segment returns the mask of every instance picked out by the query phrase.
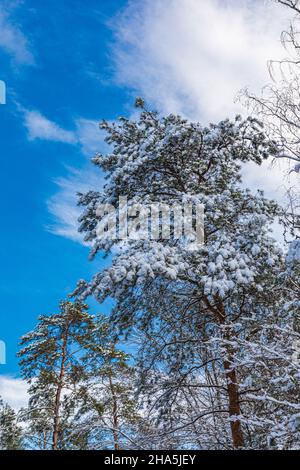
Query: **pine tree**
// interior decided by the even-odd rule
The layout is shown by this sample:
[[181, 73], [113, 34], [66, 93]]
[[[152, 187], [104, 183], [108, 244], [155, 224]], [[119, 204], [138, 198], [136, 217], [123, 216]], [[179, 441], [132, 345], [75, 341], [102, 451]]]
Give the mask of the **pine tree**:
[[2, 399], [0, 397], [0, 450], [17, 450], [22, 449], [22, 430], [17, 421], [17, 417], [16, 413], [7, 403], [3, 403]]
[[[51, 448], [55, 450], [65, 448], [65, 435], [70, 425], [69, 417], [75, 404], [73, 396], [79, 383], [86, 378], [86, 374], [81, 359], [86, 347], [92, 339], [92, 334], [95, 327], [93, 319], [88, 313], [88, 306], [76, 300], [75, 302], [65, 301], [61, 303], [59, 313], [48, 316], [40, 316], [38, 325], [33, 331], [22, 337], [21, 344], [22, 348], [19, 354], [21, 358], [20, 363], [22, 375], [30, 384], [29, 392], [30, 396], [28, 414], [33, 424], [32, 429], [47, 436], [51, 428]], [[39, 429], [41, 424], [43, 429]], [[45, 440], [43, 446], [46, 446]]]
[[21, 339], [22, 348], [19, 354], [21, 358], [20, 364], [23, 376], [30, 384], [29, 393], [30, 397], [28, 407], [19, 412], [25, 426], [26, 444], [29, 448], [52, 449], [86, 449], [139, 447], [134, 436], [136, 428], [143, 421], [138, 411], [138, 403], [134, 396], [134, 368], [128, 364], [129, 357], [116, 347], [116, 343], [111, 334], [108, 323], [103, 315], [89, 315], [87, 305], [76, 300], [75, 302], [61, 302], [60, 313], [41, 317], [36, 328]]
[[[85, 240], [93, 242], [92, 257], [102, 250], [108, 255], [114, 246], [112, 265], [96, 275], [91, 282], [80, 281], [76, 293], [85, 296], [92, 294], [101, 302], [108, 296], [113, 296], [118, 303], [112, 319], [122, 332], [132, 330], [144, 313], [149, 313], [148, 307], [141, 306], [140, 299], [158, 283], [165, 282], [171, 286], [175, 298], [171, 310], [178, 302], [188, 311], [197, 311], [199, 332], [203, 328], [210, 344], [210, 353], [217, 349], [219, 376], [225, 380], [226, 404], [223, 414], [227, 414], [233, 448], [245, 446], [245, 431], [247, 424], [242, 412], [242, 386], [239, 382], [239, 342], [247, 333], [249, 319], [255, 318], [258, 323], [275, 301], [268, 294], [274, 288], [283, 269], [283, 254], [270, 235], [270, 226], [281, 213], [280, 208], [272, 201], [265, 199], [262, 192], [254, 193], [241, 187], [240, 167], [245, 162], [252, 161], [260, 165], [264, 159], [278, 155], [279, 151], [274, 143], [266, 138], [261, 124], [251, 117], [243, 121], [238, 116], [234, 122], [226, 121], [205, 127], [173, 115], [163, 118], [143, 108], [138, 121], [121, 118], [120, 123], [104, 123], [100, 126], [108, 133], [107, 142], [113, 147], [109, 155], [96, 155], [93, 162], [107, 173], [108, 182], [102, 193], [90, 192], [80, 196], [80, 205], [87, 206], [81, 218], [80, 230], [86, 233]], [[164, 239], [152, 240], [127, 239], [120, 242], [108, 236], [104, 239], [97, 236], [97, 226], [109, 221], [109, 215], [101, 216], [97, 210], [100, 204], [112, 204], [118, 207], [118, 199], [126, 195], [129, 205], [158, 203], [175, 204], [191, 203], [205, 205], [205, 244], [193, 251], [185, 240]], [[155, 308], [147, 318], [152, 322], [155, 317]], [[138, 106], [144, 106], [140, 100]]]
[[97, 433], [102, 430], [100, 442], [94, 439], [96, 446], [102, 445], [106, 448], [112, 447], [116, 450], [123, 448], [131, 448], [137, 445], [135, 436], [136, 428], [142, 421], [139, 411], [139, 405], [135, 395], [135, 385], [136, 375], [134, 366], [129, 364], [130, 356], [118, 348], [110, 332], [106, 317], [97, 316], [97, 328], [94, 333], [93, 340], [89, 346], [84, 361], [85, 370], [88, 371], [89, 378], [81, 388], [80, 392], [83, 403], [78, 415], [85, 428]]
[[[24, 430], [24, 444], [26, 449], [31, 450], [50, 450], [51, 447], [53, 431], [52, 404], [47, 392], [45, 392], [44, 397], [38, 396], [34, 400], [32, 396], [29, 401], [28, 406], [21, 409], [19, 414], [20, 420], [23, 424]], [[33, 394], [33, 390], [31, 390], [31, 395]]]

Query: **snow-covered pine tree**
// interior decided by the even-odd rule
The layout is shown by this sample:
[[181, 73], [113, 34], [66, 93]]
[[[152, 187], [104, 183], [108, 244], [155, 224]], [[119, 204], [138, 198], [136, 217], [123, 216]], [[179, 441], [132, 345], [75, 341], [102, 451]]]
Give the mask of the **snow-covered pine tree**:
[[[96, 432], [98, 439], [94, 437], [94, 448], [113, 448], [117, 450], [127, 448], [136, 448], [140, 445], [136, 442], [136, 431], [142, 418], [139, 412], [139, 405], [135, 395], [135, 368], [129, 364], [130, 357], [125, 353], [117, 348], [115, 342], [110, 337], [107, 319], [98, 317], [97, 321], [98, 329], [84, 359], [84, 365], [89, 375], [89, 380], [82, 386], [80, 391], [82, 402], [78, 415], [78, 421], [81, 427], [90, 431], [92, 438]], [[102, 337], [106, 337], [105, 344]]]
[[152, 282], [140, 292], [131, 293], [124, 302], [118, 303], [118, 314], [133, 318], [135, 325], [135, 337], [138, 351], [137, 364], [139, 372], [139, 388], [149, 422], [157, 429], [156, 439], [158, 447], [163, 441], [168, 448], [217, 449], [223, 450], [231, 447], [231, 440], [226, 422], [227, 408], [227, 390], [223, 370], [222, 358], [220, 354], [220, 337], [213, 337], [214, 327], [209, 314], [204, 310], [199, 310], [199, 304], [196, 297], [186, 295], [185, 286], [179, 286], [177, 281], [166, 281], [160, 279], [156, 282]]
[[[74, 395], [76, 398], [76, 387], [87, 377], [81, 360], [86, 347], [90, 343], [95, 326], [93, 319], [89, 314], [87, 305], [77, 300], [73, 302], [65, 301], [60, 303], [60, 312], [49, 316], [40, 316], [37, 328], [22, 337], [21, 342], [22, 348], [19, 353], [22, 377], [30, 383], [29, 393], [30, 398], [28, 411], [22, 414], [28, 419], [36, 420], [36, 412], [39, 416], [39, 424], [44, 421], [45, 429], [38, 432], [48, 435], [51, 425], [51, 448], [54, 450], [66, 448], [65, 436], [68, 432], [70, 414], [72, 415], [70, 407], [74, 406]], [[37, 431], [35, 422], [32, 429]]]
[[[139, 358], [139, 365], [141, 369], [141, 388], [144, 396], [149, 396], [148, 415], [166, 423], [164, 428], [159, 427], [158, 438], [162, 439], [166, 435], [179, 437], [180, 447], [187, 445], [191, 448], [210, 449], [227, 449], [231, 446], [224, 419], [227, 407], [227, 391], [222, 372], [222, 357], [223, 339], [204, 311], [200, 312], [196, 299], [191, 298], [189, 303], [180, 290], [176, 290], [176, 282], [153, 282], [138, 295], [129, 297], [118, 305], [118, 311], [135, 318], [135, 330], [141, 331]], [[238, 333], [235, 340], [236, 355], [235, 366], [238, 372], [243, 424], [247, 448], [299, 448], [299, 437], [296, 425], [299, 412], [299, 383], [300, 361], [296, 361], [296, 344], [300, 353], [299, 333], [296, 328], [297, 309], [295, 294], [288, 288], [289, 282], [284, 271], [273, 287], [271, 301], [268, 305], [257, 305], [252, 315], [242, 316], [234, 326]], [[138, 315], [136, 309], [137, 303], [139, 307]]]
[[[37, 449], [44, 450], [49, 450], [53, 448], [53, 420], [55, 396], [55, 390], [54, 386], [51, 388], [48, 382], [45, 382], [45, 377], [42, 373], [41, 375], [33, 379], [30, 389], [30, 399], [27, 407], [20, 410], [18, 417], [19, 421], [23, 423], [24, 433], [24, 444], [26, 449], [33, 450]], [[78, 428], [77, 414], [82, 402], [80, 395], [80, 388], [84, 379], [83, 377], [80, 382], [69, 388], [66, 383], [63, 389], [60, 403], [59, 420], [59, 434], [58, 438], [57, 449], [64, 450], [85, 450], [89, 447], [90, 433], [86, 430]]]
[[19, 425], [17, 421], [17, 415], [13, 408], [6, 403], [0, 398], [0, 450], [21, 450], [23, 445], [22, 440], [22, 429]]
[[[257, 120], [250, 118], [243, 120], [238, 116], [234, 122], [227, 120], [205, 127], [173, 115], [161, 118], [155, 113], [145, 109], [142, 100], [138, 99], [137, 105], [143, 108], [138, 120], [134, 121], [123, 118], [117, 123], [103, 122], [101, 126], [108, 134], [107, 141], [113, 148], [109, 155], [96, 155], [92, 161], [107, 174], [108, 182], [102, 192], [89, 192], [80, 197], [80, 204], [86, 208], [81, 218], [80, 231], [86, 233], [85, 239], [93, 243], [92, 257], [102, 250], [107, 254], [114, 247], [112, 265], [95, 276], [91, 282], [80, 281], [76, 292], [84, 296], [92, 294], [101, 302], [109, 295], [118, 300], [114, 316], [115, 323], [124, 330], [129, 330], [143, 312], [138, 302], [128, 309], [119, 307], [130, 303], [153, 284], [162, 280], [172, 282], [174, 291], [184, 299], [188, 308], [189, 302], [198, 309], [199, 326], [205, 314], [209, 319], [212, 351], [217, 337], [219, 342], [219, 352], [223, 376], [226, 381], [226, 412], [231, 432], [232, 446], [236, 448], [245, 446], [245, 431], [243, 421], [237, 361], [237, 337], [245, 331], [247, 319], [262, 316], [274, 300], [270, 296], [282, 267], [282, 253], [270, 235], [270, 226], [280, 211], [275, 203], [264, 198], [262, 191], [255, 194], [241, 188], [240, 168], [244, 162], [253, 161], [259, 166], [265, 158], [279, 154], [276, 145], [265, 137], [262, 126]], [[117, 240], [98, 238], [96, 229], [101, 217], [97, 209], [100, 204], [113, 204], [118, 207], [119, 196], [126, 196], [131, 204], [138, 203], [146, 205], [151, 203], [182, 204], [186, 202], [205, 205], [205, 244], [196, 250], [191, 250], [186, 240], [163, 239], [153, 240], [138, 240], [128, 239], [119, 244]]]
[[[52, 409], [53, 409], [51, 397], [49, 395], [48, 389], [46, 386], [44, 394], [40, 393], [36, 394], [31, 389], [31, 398], [28, 404], [19, 411], [18, 417], [23, 426], [24, 442], [24, 447], [27, 450], [50, 450], [53, 436], [53, 420]], [[36, 397], [33, 399], [33, 394]]]

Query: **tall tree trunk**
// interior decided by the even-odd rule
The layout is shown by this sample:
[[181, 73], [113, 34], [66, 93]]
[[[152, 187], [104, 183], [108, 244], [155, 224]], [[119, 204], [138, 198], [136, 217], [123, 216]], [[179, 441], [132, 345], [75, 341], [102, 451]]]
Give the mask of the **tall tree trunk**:
[[[240, 420], [234, 417], [240, 416], [241, 412], [240, 403], [240, 397], [236, 371], [234, 367], [234, 357], [235, 351], [233, 347], [227, 343], [225, 346], [226, 348], [226, 353], [227, 357], [223, 362], [224, 369], [227, 382], [227, 387], [229, 410], [231, 432], [232, 436], [232, 440], [234, 448], [240, 448], [244, 446], [244, 439], [243, 432]], [[225, 328], [224, 336], [226, 341], [234, 340], [235, 334], [230, 327]]]
[[54, 415], [53, 426], [52, 446], [52, 450], [57, 450], [60, 426], [60, 418], [59, 414], [60, 412], [61, 396], [63, 387], [63, 383], [65, 372], [66, 351], [67, 347], [68, 334], [67, 331], [64, 337], [63, 342], [61, 353], [61, 363], [58, 384], [55, 397]]
[[240, 397], [236, 371], [234, 367], [234, 362], [235, 350], [228, 342], [235, 339], [235, 334], [229, 325], [226, 326], [226, 314], [224, 306], [222, 302], [218, 297], [216, 300], [216, 304], [212, 305], [207, 296], [204, 300], [208, 308], [214, 316], [217, 322], [221, 324], [223, 328], [223, 337], [225, 341], [226, 354], [226, 358], [223, 362], [223, 365], [227, 382], [228, 406], [233, 447], [236, 448], [240, 448], [244, 446], [244, 436], [240, 420], [236, 417], [240, 416], [241, 412], [240, 405]]
[[232, 364], [231, 360], [225, 360], [223, 364], [227, 381], [227, 386], [229, 409], [229, 415], [231, 419], [230, 423], [233, 445], [236, 449], [244, 446], [244, 440], [243, 433], [240, 420], [238, 418], [234, 419], [233, 417], [239, 416], [241, 412], [240, 408], [239, 397], [239, 392], [237, 382], [236, 371], [232, 368]]
[[115, 391], [111, 376], [109, 376], [109, 380], [110, 388], [112, 396], [112, 408], [113, 428], [114, 447], [115, 451], [120, 449], [119, 442], [119, 437], [118, 430], [119, 426], [118, 417], [118, 411], [117, 398], [115, 394]]

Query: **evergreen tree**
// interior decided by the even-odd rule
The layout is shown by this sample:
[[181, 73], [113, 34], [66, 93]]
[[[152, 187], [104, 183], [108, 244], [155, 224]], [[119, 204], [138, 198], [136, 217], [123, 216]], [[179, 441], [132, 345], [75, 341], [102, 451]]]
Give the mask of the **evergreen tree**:
[[[219, 413], [227, 414], [233, 448], [243, 447], [246, 443], [247, 418], [243, 416], [242, 398], [245, 391], [240, 381], [242, 373], [239, 369], [239, 341], [247, 337], [249, 320], [255, 318], [257, 327], [262, 318], [273, 308], [274, 301], [269, 294], [278, 284], [278, 277], [283, 269], [283, 254], [270, 235], [270, 226], [281, 213], [280, 208], [272, 201], [265, 199], [262, 192], [254, 193], [241, 187], [240, 167], [243, 163], [252, 161], [260, 165], [265, 158], [277, 156], [279, 151], [273, 141], [266, 139], [260, 122], [250, 118], [243, 121], [238, 116], [234, 122], [226, 121], [205, 127], [173, 115], [161, 118], [156, 113], [145, 110], [142, 101], [138, 100], [137, 105], [143, 108], [138, 121], [122, 118], [119, 123], [103, 123], [101, 127], [108, 133], [107, 142], [113, 147], [109, 155], [96, 155], [93, 162], [107, 173], [108, 182], [102, 193], [90, 192], [80, 196], [80, 204], [87, 207], [81, 218], [80, 230], [87, 233], [85, 239], [93, 243], [92, 258], [102, 249], [107, 255], [114, 246], [112, 265], [96, 275], [91, 282], [80, 281], [76, 293], [86, 296], [92, 294], [100, 301], [112, 295], [118, 302], [112, 319], [122, 332], [131, 330], [146, 313], [150, 322], [156, 317], [155, 307], [150, 311], [140, 300], [158, 283], [169, 283], [174, 294], [171, 310], [179, 303], [188, 312], [197, 311], [198, 331], [204, 330], [210, 354], [217, 350], [218, 376], [225, 381], [226, 405]], [[113, 204], [117, 207], [120, 196], [127, 196], [129, 207], [135, 204], [182, 204], [186, 202], [205, 205], [205, 244], [192, 251], [186, 240], [165, 239], [151, 240], [135, 239], [119, 240], [97, 236], [99, 223], [110, 226], [109, 215], [98, 214], [99, 204]]]
[[107, 322], [102, 315], [90, 316], [87, 305], [76, 300], [75, 302], [61, 302], [60, 313], [49, 316], [41, 316], [37, 327], [22, 338], [22, 348], [19, 354], [21, 358], [20, 364], [23, 376], [30, 384], [29, 392], [30, 398], [28, 407], [20, 412], [26, 431], [26, 443], [29, 448], [52, 449], [62, 449], [123, 448], [137, 446], [134, 436], [135, 428], [141, 419], [138, 413], [138, 404], [134, 396], [134, 368], [128, 365], [128, 357], [124, 352], [117, 350], [115, 341], [112, 339]]
[[[76, 300], [75, 302], [65, 301], [60, 304], [60, 313], [49, 316], [40, 316], [38, 325], [33, 331], [22, 337], [21, 344], [22, 348], [19, 353], [22, 376], [30, 383], [29, 391], [30, 397], [28, 412], [32, 423], [31, 429], [48, 436], [51, 428], [51, 448], [55, 450], [65, 448], [65, 435], [70, 424], [69, 417], [72, 413], [72, 409], [75, 405], [74, 394], [79, 383], [87, 377], [82, 365], [81, 360], [87, 346], [91, 340], [95, 326], [92, 318], [88, 313], [88, 306]], [[47, 445], [44, 439], [43, 447]]]
[[0, 450], [17, 450], [22, 449], [22, 431], [21, 427], [17, 424], [17, 416], [15, 412], [7, 403], [3, 403], [2, 399], [0, 397]]
[[[137, 426], [141, 423], [138, 400], [135, 395], [135, 388], [136, 374], [134, 366], [129, 364], [130, 357], [116, 347], [116, 343], [111, 334], [107, 320], [99, 315], [93, 341], [89, 346], [84, 361], [84, 366], [89, 378], [81, 388], [80, 392], [83, 403], [78, 415], [81, 421], [85, 423], [85, 429], [90, 429], [92, 433], [96, 431], [98, 437], [94, 439], [95, 445], [99, 447], [119, 449], [130, 448], [138, 446], [135, 435]], [[102, 429], [101, 436], [99, 443], [99, 433]]]

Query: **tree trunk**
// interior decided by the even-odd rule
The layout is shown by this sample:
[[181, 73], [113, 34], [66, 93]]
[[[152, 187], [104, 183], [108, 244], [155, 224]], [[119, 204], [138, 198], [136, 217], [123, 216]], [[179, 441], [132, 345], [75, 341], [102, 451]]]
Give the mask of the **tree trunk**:
[[[235, 416], [239, 416], [241, 412], [240, 408], [239, 397], [239, 392], [237, 382], [236, 371], [232, 367], [231, 360], [224, 360], [224, 367], [225, 373], [227, 380], [227, 387], [229, 407], [229, 414], [230, 418]], [[244, 446], [244, 439], [240, 419], [231, 419], [230, 423], [233, 445], [236, 449]]]
[[63, 381], [65, 373], [65, 366], [66, 354], [67, 342], [68, 334], [66, 333], [63, 340], [62, 351], [62, 356], [59, 376], [55, 399], [54, 414], [53, 428], [52, 445], [52, 450], [57, 450], [58, 444], [59, 433], [60, 423], [60, 419], [59, 412], [60, 414], [61, 395], [63, 387]]
[[[240, 416], [241, 412], [240, 405], [240, 399], [239, 390], [236, 371], [233, 365], [234, 363], [234, 356], [235, 352], [234, 348], [230, 345], [225, 343], [227, 357], [223, 362], [224, 369], [227, 382], [228, 401], [229, 407], [230, 424], [233, 444], [234, 448], [240, 448], [244, 446], [244, 441], [243, 432], [240, 420], [234, 417]], [[225, 328], [224, 335], [224, 339], [227, 341], [231, 341], [235, 339], [235, 334], [230, 327]]]
[[119, 428], [118, 417], [118, 411], [117, 400], [111, 376], [109, 376], [109, 381], [113, 404], [112, 406], [113, 422], [113, 429], [114, 447], [115, 451], [120, 449], [119, 443], [118, 426]]
[[240, 416], [241, 412], [240, 405], [240, 397], [236, 371], [233, 365], [234, 363], [235, 350], [228, 342], [235, 339], [235, 334], [229, 324], [226, 327], [226, 314], [224, 306], [220, 299], [216, 299], [216, 304], [212, 305], [208, 299], [209, 298], [204, 298], [206, 305], [214, 316], [217, 322], [223, 326], [223, 339], [225, 340], [226, 358], [223, 362], [223, 365], [227, 382], [228, 406], [232, 439], [233, 447], [236, 448], [240, 448], [244, 446], [244, 439], [243, 432], [240, 420], [234, 417]]

